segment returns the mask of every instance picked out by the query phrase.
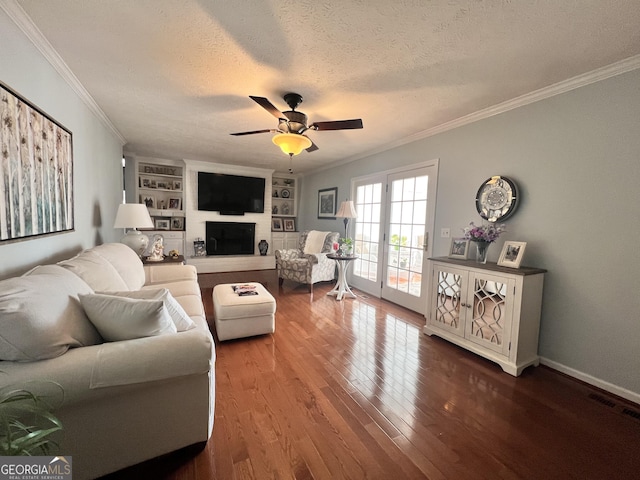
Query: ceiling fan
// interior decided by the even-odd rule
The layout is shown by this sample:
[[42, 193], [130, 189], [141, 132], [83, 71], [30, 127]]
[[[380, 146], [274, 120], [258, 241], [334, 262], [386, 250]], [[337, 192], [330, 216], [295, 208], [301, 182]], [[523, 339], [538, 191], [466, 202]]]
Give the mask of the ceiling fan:
[[304, 101], [302, 96], [296, 93], [287, 93], [283, 97], [291, 110], [280, 112], [266, 97], [248, 96], [271, 114], [278, 119], [278, 128], [234, 133], [230, 135], [239, 136], [266, 133], [276, 133], [272, 141], [281, 148], [283, 152], [291, 157], [300, 153], [303, 149], [311, 153], [319, 148], [304, 134], [310, 130], [320, 131], [327, 130], [361, 129], [363, 124], [361, 119], [342, 120], [336, 121], [315, 122], [310, 125], [307, 124], [307, 115], [295, 109]]

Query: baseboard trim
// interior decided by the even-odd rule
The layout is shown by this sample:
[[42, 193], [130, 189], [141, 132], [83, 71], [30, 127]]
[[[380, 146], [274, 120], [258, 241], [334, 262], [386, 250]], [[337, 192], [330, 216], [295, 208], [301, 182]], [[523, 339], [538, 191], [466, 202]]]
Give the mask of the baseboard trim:
[[544, 357], [540, 357], [540, 362], [541, 364], [584, 382], [620, 397], [640, 405], [640, 394], [623, 388], [564, 365]]

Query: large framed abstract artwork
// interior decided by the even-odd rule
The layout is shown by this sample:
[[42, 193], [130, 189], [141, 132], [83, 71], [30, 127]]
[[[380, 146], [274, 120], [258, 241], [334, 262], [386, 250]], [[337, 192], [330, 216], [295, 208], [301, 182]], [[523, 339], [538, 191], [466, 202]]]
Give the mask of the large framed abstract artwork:
[[46, 114], [0, 82], [0, 243], [73, 230], [74, 225], [72, 133]]

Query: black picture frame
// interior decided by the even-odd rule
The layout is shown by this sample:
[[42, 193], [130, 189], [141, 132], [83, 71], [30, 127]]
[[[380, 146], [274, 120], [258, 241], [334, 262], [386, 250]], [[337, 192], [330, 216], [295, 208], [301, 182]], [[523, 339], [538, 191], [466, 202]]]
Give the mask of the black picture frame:
[[70, 131], [34, 105], [0, 81], [0, 116], [2, 123], [0, 130], [0, 143], [6, 155], [2, 160], [3, 166], [0, 178], [0, 191], [5, 193], [0, 198], [0, 243], [7, 241], [16, 241], [32, 237], [74, 231], [73, 137]]
[[335, 220], [335, 216], [337, 211], [337, 194], [338, 190], [336, 186], [331, 188], [321, 189], [318, 192], [318, 208], [317, 219], [328, 219]]

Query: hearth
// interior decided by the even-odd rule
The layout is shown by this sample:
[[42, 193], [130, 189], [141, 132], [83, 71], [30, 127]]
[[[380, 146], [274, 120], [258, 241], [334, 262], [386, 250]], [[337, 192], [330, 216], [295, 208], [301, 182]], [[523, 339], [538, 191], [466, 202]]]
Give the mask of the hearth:
[[221, 222], [206, 222], [206, 251], [207, 255], [253, 255], [255, 252], [255, 223]]

